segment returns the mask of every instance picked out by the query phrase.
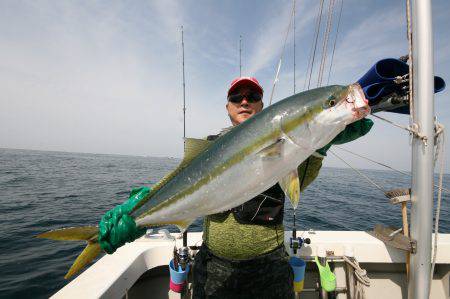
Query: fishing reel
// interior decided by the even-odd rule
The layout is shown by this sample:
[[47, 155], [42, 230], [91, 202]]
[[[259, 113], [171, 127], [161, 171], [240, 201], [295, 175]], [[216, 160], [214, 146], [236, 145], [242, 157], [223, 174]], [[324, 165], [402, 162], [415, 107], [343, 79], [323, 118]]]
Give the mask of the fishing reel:
[[178, 251], [176, 255], [177, 261], [183, 270], [185, 270], [187, 265], [191, 262], [191, 257], [189, 253], [189, 248], [184, 246], [180, 248], [179, 247]]
[[290, 248], [292, 248], [294, 254], [297, 254], [297, 252], [303, 245], [304, 244], [310, 244], [311, 242], [309, 238], [305, 238], [299, 237], [296, 236], [296, 229], [294, 228], [292, 233], [292, 237], [290, 239]]
[[190, 256], [189, 248], [187, 245], [187, 231], [182, 232], [183, 244], [177, 251], [177, 249], [175, 245], [173, 255], [174, 261], [175, 263], [180, 265], [183, 271], [185, 270], [187, 266], [191, 263], [192, 259], [191, 254]]
[[[171, 260], [169, 264], [170, 278], [170, 284], [169, 282], [170, 291], [175, 293], [186, 294], [191, 288], [190, 277], [189, 273], [191, 273], [190, 271], [192, 259], [189, 253], [189, 248], [186, 246], [180, 247], [178, 250], [175, 245], [173, 253], [173, 260]], [[182, 297], [176, 297], [179, 298], [186, 298], [183, 294]]]

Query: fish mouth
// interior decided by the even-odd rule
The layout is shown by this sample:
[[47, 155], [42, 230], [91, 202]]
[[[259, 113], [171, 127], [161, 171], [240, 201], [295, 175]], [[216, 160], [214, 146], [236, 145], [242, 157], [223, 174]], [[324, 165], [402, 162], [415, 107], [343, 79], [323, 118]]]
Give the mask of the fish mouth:
[[354, 118], [358, 120], [363, 118], [370, 114], [371, 110], [369, 106], [366, 107], [354, 108], [352, 110]]
[[371, 111], [368, 100], [366, 98], [364, 92], [359, 84], [356, 83], [349, 86], [349, 92], [347, 95], [346, 100], [347, 104], [351, 107], [352, 114], [355, 120], [358, 120], [363, 118], [370, 114]]

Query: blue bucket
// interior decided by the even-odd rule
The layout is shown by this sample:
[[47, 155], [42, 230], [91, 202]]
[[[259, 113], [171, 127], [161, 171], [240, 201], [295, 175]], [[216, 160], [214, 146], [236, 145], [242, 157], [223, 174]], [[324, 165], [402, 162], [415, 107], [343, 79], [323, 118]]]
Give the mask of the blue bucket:
[[303, 259], [296, 257], [291, 257], [289, 261], [290, 264], [294, 272], [294, 281], [297, 282], [302, 281], [304, 278], [305, 273], [306, 263]]
[[169, 264], [170, 276], [171, 281], [176, 284], [181, 284], [185, 282], [187, 277], [187, 275], [189, 272], [189, 265], [187, 265], [185, 270], [183, 271], [180, 265], [179, 265], [177, 271], [174, 267], [173, 259], [172, 259]]
[[294, 280], [293, 285], [294, 291], [298, 293], [303, 291], [304, 286], [304, 279], [305, 273], [306, 263], [303, 259], [295, 257], [291, 257], [289, 261], [294, 273]]

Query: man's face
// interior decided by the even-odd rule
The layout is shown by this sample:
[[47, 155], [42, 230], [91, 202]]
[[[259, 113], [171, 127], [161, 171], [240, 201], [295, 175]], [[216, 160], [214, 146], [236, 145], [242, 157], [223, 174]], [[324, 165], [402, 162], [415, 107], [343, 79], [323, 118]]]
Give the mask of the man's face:
[[[263, 106], [262, 100], [257, 101], [253, 101], [249, 100], [246, 95], [240, 102], [234, 102], [228, 101], [226, 105], [227, 110], [231, 121], [233, 125], [237, 125], [241, 123], [262, 110]], [[236, 94], [247, 95], [254, 93], [258, 93], [257, 90], [250, 87], [244, 87], [240, 87], [233, 91], [232, 95]]]

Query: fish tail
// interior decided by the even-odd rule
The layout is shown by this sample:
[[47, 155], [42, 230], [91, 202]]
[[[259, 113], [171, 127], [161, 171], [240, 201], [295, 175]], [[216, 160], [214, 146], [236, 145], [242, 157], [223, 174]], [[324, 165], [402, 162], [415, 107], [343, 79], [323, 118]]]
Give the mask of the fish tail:
[[100, 245], [99, 245], [97, 240], [98, 236], [98, 227], [92, 226], [85, 226], [81, 227], [77, 227], [65, 228], [51, 231], [40, 234], [35, 237], [56, 240], [65, 240], [78, 241], [83, 240], [87, 242], [87, 245], [80, 255], [77, 258], [67, 273], [64, 278], [67, 279], [78, 273], [82, 269], [94, 259], [101, 251]]

